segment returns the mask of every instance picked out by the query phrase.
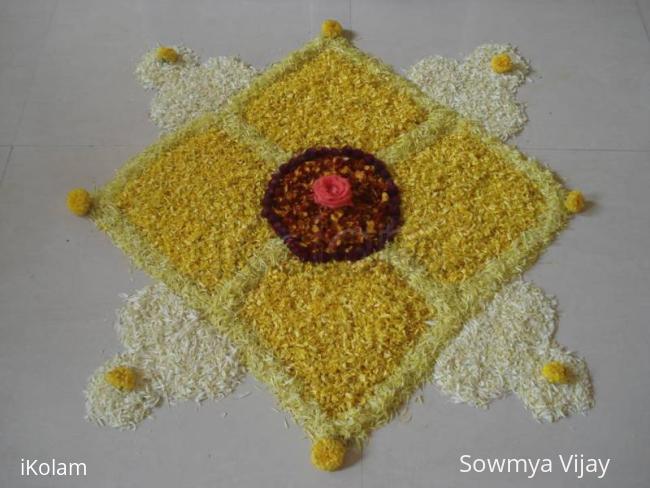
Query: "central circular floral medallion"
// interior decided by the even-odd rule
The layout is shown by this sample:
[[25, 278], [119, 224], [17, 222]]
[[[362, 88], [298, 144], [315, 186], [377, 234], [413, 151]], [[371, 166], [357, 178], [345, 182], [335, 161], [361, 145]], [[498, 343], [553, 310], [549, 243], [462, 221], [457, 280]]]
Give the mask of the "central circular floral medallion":
[[349, 148], [317, 148], [306, 150], [278, 168], [271, 178], [262, 202], [262, 213], [277, 234], [297, 257], [307, 262], [355, 261], [383, 248], [395, 235], [400, 224], [400, 200], [399, 191], [384, 163], [373, 156], [360, 150]]

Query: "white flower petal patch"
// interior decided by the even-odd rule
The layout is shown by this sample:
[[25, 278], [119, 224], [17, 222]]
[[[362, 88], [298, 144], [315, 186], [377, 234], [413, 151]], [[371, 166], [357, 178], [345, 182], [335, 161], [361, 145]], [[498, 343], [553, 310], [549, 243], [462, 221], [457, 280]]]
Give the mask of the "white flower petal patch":
[[[593, 406], [593, 396], [590, 377], [585, 361], [572, 353], [564, 350], [553, 338], [557, 322], [556, 303], [533, 284], [518, 280], [508, 285], [498, 293], [483, 313], [468, 322], [459, 335], [441, 354], [436, 364], [434, 378], [441, 390], [456, 402], [466, 402], [479, 407], [486, 407], [493, 400], [514, 391], [537, 420], [551, 422], [573, 413], [584, 412]], [[565, 364], [571, 372], [573, 379], [569, 384], [552, 384], [542, 377], [541, 371], [544, 364], [550, 361], [559, 361]]]
[[[134, 354], [119, 354], [110, 359], [96, 370], [90, 378], [85, 392], [86, 402], [86, 419], [99, 425], [122, 429], [133, 429], [143, 420], [151, 414], [153, 408], [160, 403], [161, 397], [152, 384], [151, 379], [142, 368], [142, 358]], [[119, 390], [108, 383], [104, 378], [107, 372], [118, 366], [127, 366], [135, 369], [137, 373], [137, 386], [133, 391], [125, 392]]]
[[[217, 400], [231, 393], [239, 384], [245, 372], [239, 360], [236, 348], [208, 322], [202, 319], [197, 312], [185, 306], [181, 300], [161, 283], [145, 287], [130, 296], [124, 296], [125, 304], [117, 313], [116, 329], [119, 337], [127, 352], [114, 357], [96, 371], [90, 379], [86, 392], [87, 419], [99, 424], [120, 428], [133, 428], [151, 413], [151, 409], [162, 399], [171, 405], [179, 401], [192, 400], [199, 402], [206, 399]], [[106, 382], [104, 374], [113, 367], [122, 365], [136, 368], [139, 380], [136, 389], [127, 393], [121, 392]]]
[[199, 64], [199, 57], [186, 48], [179, 48], [182, 62], [171, 64], [155, 60], [155, 50], [146, 54], [136, 69], [136, 76], [145, 88], [154, 88], [158, 90], [151, 103], [150, 116], [153, 122], [164, 132], [171, 131], [206, 112], [216, 112], [232, 95], [248, 85], [258, 73], [253, 67], [247, 65], [237, 58], [227, 57], [210, 58], [203, 64]]
[[171, 82], [178, 79], [185, 70], [190, 67], [197, 67], [200, 63], [200, 58], [195, 52], [188, 48], [183, 46], [169, 46], [177, 52], [180, 57], [178, 61], [174, 63], [159, 62], [156, 58], [157, 49], [151, 50], [144, 54], [141, 60], [136, 67], [135, 74], [137, 80], [145, 89], [153, 89], [161, 87], [164, 83]]
[[[505, 140], [522, 130], [527, 120], [524, 105], [517, 102], [516, 97], [518, 87], [525, 82], [530, 71], [529, 63], [519, 55], [514, 47], [508, 44], [488, 44], [477, 47], [463, 62], [438, 56], [423, 59], [407, 70], [406, 76], [419, 86], [425, 93], [441, 104], [453, 108], [462, 115], [481, 123], [490, 134]], [[513, 61], [513, 69], [510, 73], [498, 74], [491, 69], [491, 60], [493, 56], [502, 53], [507, 53]]]
[[116, 330], [120, 339], [127, 351], [138, 354], [142, 359], [142, 367], [151, 373], [154, 384], [166, 401], [172, 404], [178, 401], [192, 400], [199, 401], [206, 399], [217, 400], [231, 393], [241, 381], [244, 371], [238, 359], [237, 350], [226, 337], [219, 334], [214, 326], [201, 318], [197, 312], [187, 306], [162, 283], [148, 286], [125, 298], [125, 305], [117, 312]]

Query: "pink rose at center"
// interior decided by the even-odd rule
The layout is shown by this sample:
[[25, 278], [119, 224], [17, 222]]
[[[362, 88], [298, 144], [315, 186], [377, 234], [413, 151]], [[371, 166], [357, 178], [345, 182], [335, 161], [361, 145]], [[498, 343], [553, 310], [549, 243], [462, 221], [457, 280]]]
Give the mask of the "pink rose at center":
[[352, 190], [350, 182], [345, 178], [338, 175], [328, 175], [318, 178], [313, 184], [313, 197], [315, 202], [322, 206], [333, 209], [352, 204]]

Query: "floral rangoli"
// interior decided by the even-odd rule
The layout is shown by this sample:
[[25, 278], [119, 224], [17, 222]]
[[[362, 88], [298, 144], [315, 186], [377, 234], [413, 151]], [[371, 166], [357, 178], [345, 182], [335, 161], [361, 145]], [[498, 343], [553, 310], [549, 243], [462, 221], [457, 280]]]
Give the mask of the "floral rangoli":
[[243, 366], [268, 387], [313, 441], [312, 462], [322, 470], [340, 469], [347, 445], [364, 442], [371, 431], [390, 420], [419, 388], [432, 379], [455, 400], [482, 406], [513, 390], [538, 419], [552, 421], [592, 406], [591, 384], [584, 361], [565, 351], [552, 338], [556, 321], [555, 302], [520, 277], [584, 203], [581, 193], [567, 190], [548, 169], [502, 141], [522, 128], [526, 117], [513, 95], [528, 73], [528, 64], [508, 45], [485, 45], [461, 64], [441, 58], [423, 60], [402, 77], [380, 61], [358, 50], [343, 36], [339, 23], [326, 21], [322, 35], [259, 74], [237, 59], [218, 58], [201, 65], [197, 56], [185, 47], [163, 47], [147, 54], [135, 73], [145, 87], [159, 90], [151, 114], [165, 135], [119, 170], [113, 180], [91, 195], [80, 188], [68, 194], [68, 207], [78, 215], [88, 214], [137, 265], [159, 282], [129, 298], [118, 316], [118, 332], [126, 350], [93, 374], [87, 390], [88, 419], [117, 427], [134, 427], [161, 401], [218, 399], [236, 388]]

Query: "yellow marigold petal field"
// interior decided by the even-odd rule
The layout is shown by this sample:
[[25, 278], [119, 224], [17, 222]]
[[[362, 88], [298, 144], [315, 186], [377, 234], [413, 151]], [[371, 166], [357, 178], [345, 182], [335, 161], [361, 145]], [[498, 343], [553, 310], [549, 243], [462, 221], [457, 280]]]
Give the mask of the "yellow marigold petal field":
[[334, 50], [327, 49], [300, 67], [269, 86], [246, 104], [243, 110], [243, 118], [265, 136], [289, 152], [296, 152], [314, 146], [353, 146], [369, 152], [374, 152], [391, 144], [401, 135], [426, 119], [428, 113], [416, 104], [408, 95], [399, 91], [382, 75], [373, 73]]
[[151, 245], [167, 257], [178, 271], [198, 281], [203, 287], [213, 290], [224, 280], [232, 276], [273, 234], [259, 215], [259, 205], [268, 177], [273, 170], [273, 164], [259, 161], [251, 151], [237, 143], [217, 128], [191, 136], [148, 165], [138, 177], [130, 180], [119, 196], [118, 205], [130, 222], [140, 230]]
[[431, 314], [421, 297], [400, 278], [390, 265], [376, 258], [368, 258], [355, 263], [303, 264], [295, 260], [286, 261], [283, 265], [269, 271], [257, 288], [250, 293], [242, 310], [243, 315], [255, 329], [261, 340], [290, 372], [302, 382], [304, 397], [316, 400], [328, 415], [335, 417], [356, 406], [363, 405], [375, 387], [395, 371], [404, 355], [426, 329], [425, 320], [431, 319]]
[[442, 138], [410, 159], [394, 166], [395, 180], [402, 191], [404, 222], [396, 241], [418, 258], [437, 279], [452, 283], [461, 282], [477, 273], [489, 261], [508, 249], [521, 233], [534, 226], [545, 207], [544, 197], [530, 179], [512, 165], [502, 159], [493, 148], [487, 146], [468, 129], [461, 128]]

